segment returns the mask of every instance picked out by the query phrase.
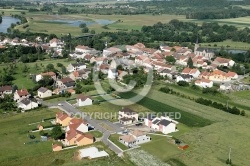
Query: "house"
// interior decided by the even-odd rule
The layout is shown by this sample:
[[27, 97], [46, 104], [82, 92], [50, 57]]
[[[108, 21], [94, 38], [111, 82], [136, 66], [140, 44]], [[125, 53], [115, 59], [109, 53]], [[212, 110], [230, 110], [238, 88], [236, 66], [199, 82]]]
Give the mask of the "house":
[[160, 68], [161, 69], [157, 70], [157, 74], [161, 75], [159, 76], [167, 77], [171, 79], [173, 79], [173, 72], [172, 71], [168, 69], [164, 69]]
[[136, 47], [140, 49], [146, 48], [144, 47], [146, 46], [142, 43], [138, 43], [134, 45]]
[[78, 151], [78, 159], [86, 159], [84, 158], [93, 159], [97, 158], [108, 157], [109, 155], [109, 154], [103, 150], [104, 151], [100, 151], [95, 147], [90, 147], [88, 148], [82, 149]]
[[67, 132], [67, 131], [71, 130], [75, 130], [82, 133], [88, 132], [88, 124], [85, 120], [81, 119], [73, 118], [69, 121], [69, 125], [67, 126], [65, 131]]
[[226, 73], [226, 76], [231, 78], [233, 80], [238, 79], [238, 74], [234, 72], [228, 71], [230, 72]]
[[160, 49], [165, 52], [171, 52], [172, 49], [173, 51], [173, 47], [168, 46], [164, 45], [160, 45]]
[[216, 57], [213, 62], [213, 64], [218, 65], [216, 66], [221, 66], [230, 67], [234, 66], [235, 63], [236, 62], [230, 59], [220, 57]]
[[73, 80], [69, 77], [66, 77], [60, 80], [57, 80], [56, 83], [57, 88], [64, 89], [73, 88], [75, 85], [75, 81]]
[[35, 77], [36, 81], [37, 82], [43, 79], [44, 76], [47, 76], [53, 79], [54, 80], [56, 80], [56, 74], [53, 72], [45, 72], [47, 73], [43, 73], [36, 75], [36, 79]]
[[57, 151], [61, 151], [62, 149], [62, 145], [56, 144], [52, 144], [52, 149], [54, 152]]
[[38, 92], [38, 97], [40, 98], [44, 98], [52, 96], [52, 91], [44, 87], [40, 87], [42, 88], [39, 88], [37, 92]]
[[152, 61], [152, 65], [155, 71], [156, 70], [163, 69], [167, 69], [173, 71], [177, 70], [176, 69], [176, 67], [172, 65], [163, 63], [161, 62]]
[[136, 121], [138, 121], [138, 113], [128, 108], [124, 108], [120, 110], [118, 114], [119, 114], [119, 117], [118, 118], [120, 123], [126, 125], [131, 124]]
[[223, 83], [221, 84], [219, 89], [223, 91], [233, 90], [232, 89], [232, 87], [230, 83]]
[[12, 94], [12, 87], [10, 86], [1, 86], [0, 89], [0, 97], [4, 97], [4, 95], [8, 95]]
[[124, 76], [128, 75], [128, 72], [120, 70], [118, 70], [118, 80], [122, 81]]
[[86, 54], [90, 53], [95, 49], [91, 48], [87, 47], [89, 46], [79, 45], [75, 47], [75, 52], [80, 52]]
[[55, 38], [54, 38], [49, 41], [50, 47], [58, 47], [61, 43], [61, 41], [59, 39]]
[[108, 74], [109, 69], [109, 65], [102, 64], [99, 66], [100, 67], [96, 69], [99, 70], [104, 74]]
[[77, 70], [86, 69], [86, 64], [84, 63], [78, 62], [80, 63], [72, 63], [67, 66], [67, 70], [70, 72], [77, 71]]
[[88, 96], [85, 96], [81, 94], [81, 96], [80, 94], [77, 98], [77, 106], [83, 106], [92, 105], [93, 100]]
[[108, 59], [104, 57], [93, 57], [90, 59], [90, 63], [94, 63], [95, 62], [97, 66], [99, 66], [103, 64], [107, 64], [106, 65], [108, 64]]
[[108, 48], [107, 48], [103, 50], [103, 57], [107, 57], [113, 54], [117, 53], [121, 53], [122, 51], [120, 48], [112, 47]]
[[72, 130], [67, 131], [65, 137], [65, 145], [68, 146], [75, 145], [79, 146], [92, 144], [94, 141], [94, 139], [92, 135], [90, 134], [84, 134], [76, 130], [72, 129]]
[[63, 112], [58, 112], [56, 115], [56, 123], [61, 125], [62, 126], [68, 126], [69, 125], [72, 118], [67, 114]]
[[28, 89], [22, 89], [20, 90], [16, 90], [16, 92], [14, 94], [14, 101], [19, 102], [23, 99], [31, 97], [30, 96], [30, 95], [28, 91], [26, 90]]
[[200, 79], [195, 81], [195, 85], [196, 85], [202, 88], [209, 88], [213, 87], [213, 81], [206, 79], [202, 78], [204, 79]]
[[40, 123], [37, 127], [39, 131], [42, 131], [44, 128]]
[[217, 69], [215, 70], [214, 71], [210, 73], [209, 78], [209, 80], [222, 82], [225, 81], [230, 81], [231, 79], [231, 77], [227, 77], [229, 76], [224, 72], [220, 70]]
[[38, 103], [34, 101], [30, 100], [32, 99], [25, 98], [23, 99], [17, 103], [18, 107], [19, 108], [20, 108], [25, 111], [26, 110], [30, 110], [38, 107]]
[[183, 81], [187, 82], [191, 82], [193, 80], [193, 76], [188, 74], [183, 75], [185, 74], [179, 74], [178, 76], [177, 74], [176, 81], [176, 82]]
[[112, 79], [116, 79], [116, 78], [118, 74], [116, 69], [114, 68], [109, 68], [108, 73], [108, 77], [106, 78]]
[[90, 72], [90, 71], [82, 69], [82, 70], [73, 71], [69, 76], [72, 80], [77, 81], [75, 80], [87, 79]]
[[148, 142], [152, 139], [147, 135], [145, 134], [147, 133], [139, 130], [135, 130], [133, 131], [127, 135], [120, 136], [119, 139], [120, 142], [129, 147], [133, 147], [133, 146]]
[[163, 117], [163, 116], [159, 118], [160, 117], [153, 117], [152, 114], [151, 115], [144, 118], [144, 121], [145, 125], [153, 129], [161, 132], [165, 134], [169, 134], [169, 133], [177, 131], [176, 124], [178, 124], [178, 122], [173, 120], [168, 117]]
[[192, 75], [194, 79], [195, 78], [198, 78], [200, 74], [200, 71], [196, 68], [192, 69], [187, 67], [188, 68], [184, 68], [181, 74], [186, 75]]

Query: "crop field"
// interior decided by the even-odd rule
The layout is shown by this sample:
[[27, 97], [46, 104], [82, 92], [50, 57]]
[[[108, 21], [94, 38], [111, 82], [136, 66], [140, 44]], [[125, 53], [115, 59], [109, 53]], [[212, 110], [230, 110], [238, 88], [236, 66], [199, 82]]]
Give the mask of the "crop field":
[[[171, 106], [167, 104], [160, 102], [155, 99], [147, 98], [149, 97], [145, 97], [140, 101], [137, 103], [153, 111], [154, 112], [172, 112], [181, 113], [181, 119], [178, 119], [178, 121], [190, 127], [203, 127], [212, 123], [211, 121], [196, 115], [190, 113], [179, 109]], [[135, 93], [133, 92], [128, 92], [130, 93], [126, 93], [120, 94], [121, 97], [127, 99], [125, 98], [129, 98], [135, 95]]]

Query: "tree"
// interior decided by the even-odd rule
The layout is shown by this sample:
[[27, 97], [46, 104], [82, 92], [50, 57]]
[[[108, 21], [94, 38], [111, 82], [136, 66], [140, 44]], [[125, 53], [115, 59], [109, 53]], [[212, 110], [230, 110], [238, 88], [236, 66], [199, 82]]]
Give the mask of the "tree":
[[90, 32], [91, 34], [95, 34], [95, 30], [92, 29]]
[[171, 64], [175, 64], [176, 60], [173, 56], [166, 56], [165, 60]]
[[87, 26], [86, 23], [82, 23], [78, 26], [81, 28], [83, 28]]
[[56, 140], [57, 139], [59, 139], [62, 135], [63, 133], [60, 126], [55, 126], [51, 131], [51, 137]]
[[193, 62], [191, 57], [189, 57], [187, 64], [187, 65], [189, 68], [193, 68], [194, 66], [193, 67]]
[[89, 28], [88, 27], [84, 27], [83, 29], [82, 27], [82, 33], [88, 33], [89, 32]]
[[48, 64], [46, 67], [47, 70], [50, 71], [54, 70], [55, 69], [53, 64]]

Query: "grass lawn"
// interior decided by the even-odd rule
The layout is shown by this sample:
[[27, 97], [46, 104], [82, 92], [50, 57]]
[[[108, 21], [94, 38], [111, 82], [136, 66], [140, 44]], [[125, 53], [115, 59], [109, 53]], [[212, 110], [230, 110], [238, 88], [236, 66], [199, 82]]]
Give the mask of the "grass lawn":
[[246, 84], [250, 84], [250, 77], [248, 77], [250, 76], [246, 77], [243, 79], [241, 81]]
[[129, 148], [120, 142], [119, 141], [119, 137], [122, 135], [116, 134], [112, 134], [111, 136], [110, 134], [109, 140], [113, 142], [115, 144], [120, 148], [123, 150], [125, 150], [129, 149]]
[[183, 152], [180, 150], [179, 150], [177, 146], [168, 142], [169, 140], [169, 138], [165, 136], [160, 136], [147, 134], [151, 137], [152, 140], [150, 142], [143, 144], [140, 145], [142, 150], [144, 150], [157, 157], [163, 161], [165, 162], [173, 156], [178, 155]]
[[[220, 48], [223, 47], [226, 49], [234, 49], [249, 50], [250, 44], [248, 43], [241, 42], [237, 42], [230, 40], [226, 40], [222, 42], [217, 42], [205, 43], [201, 43], [201, 46], [204, 47]], [[216, 45], [218, 46], [213, 46]]]
[[104, 135], [100, 132], [95, 130], [93, 131], [86, 132], [91, 134], [96, 138], [100, 138]]

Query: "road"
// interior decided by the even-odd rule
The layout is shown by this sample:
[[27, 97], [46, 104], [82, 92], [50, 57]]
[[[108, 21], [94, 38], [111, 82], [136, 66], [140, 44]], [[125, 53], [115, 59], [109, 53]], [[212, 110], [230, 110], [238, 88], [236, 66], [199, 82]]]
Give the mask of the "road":
[[[63, 105], [58, 106], [59, 102], [58, 103], [49, 103], [45, 101], [41, 101], [42, 103], [43, 104], [49, 107], [57, 107], [63, 111], [71, 115], [81, 115], [81, 117], [87, 121], [90, 125], [95, 127], [95, 130], [97, 130], [103, 133], [102, 142], [106, 145], [113, 151], [117, 154], [119, 154], [123, 152], [122, 150], [113, 143], [108, 140], [109, 136], [114, 133], [120, 132], [123, 130], [120, 125], [117, 125], [107, 120], [99, 120], [93, 119], [85, 114], [81, 111], [66, 102], [60, 102]], [[107, 130], [100, 125], [102, 122], [102, 124], [104, 123], [109, 126], [114, 130], [112, 131]]]

